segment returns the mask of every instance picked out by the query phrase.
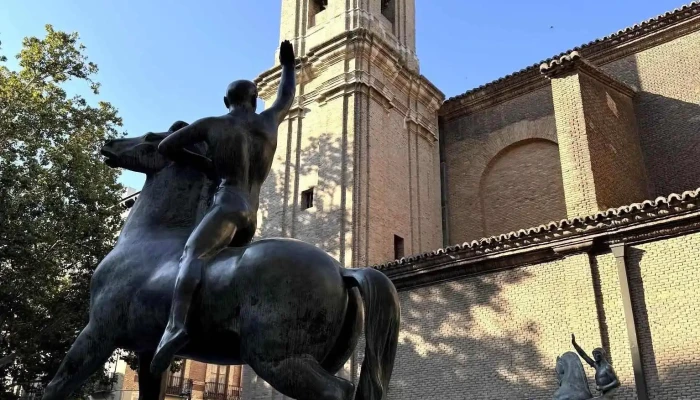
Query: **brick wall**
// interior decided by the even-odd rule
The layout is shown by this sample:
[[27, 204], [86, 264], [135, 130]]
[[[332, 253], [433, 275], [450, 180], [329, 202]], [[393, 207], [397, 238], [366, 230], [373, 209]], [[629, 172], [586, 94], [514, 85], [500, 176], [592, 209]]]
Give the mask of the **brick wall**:
[[641, 142], [654, 197], [700, 187], [700, 167], [697, 162], [700, 157], [700, 90], [696, 89], [700, 86], [700, 32], [696, 32], [662, 44], [601, 67], [617, 79], [637, 88], [639, 92], [635, 99]]
[[561, 219], [566, 213], [558, 147], [554, 142], [542, 140], [532, 140], [519, 142], [499, 153], [484, 172], [479, 190], [484, 219], [484, 236], [496, 235]]
[[[616, 399], [636, 399], [635, 382], [616, 261], [610, 252], [593, 256], [580, 252], [558, 261], [542, 263], [400, 292], [403, 313], [398, 356], [389, 394], [390, 399], [426, 399], [439, 392], [441, 399], [462, 399], [466, 396], [481, 399], [550, 399], [557, 386], [553, 370], [557, 356], [572, 349], [569, 335], [575, 332], [578, 343], [589, 353], [596, 347], [605, 348], [622, 384], [615, 395]], [[698, 275], [696, 262], [700, 249], [700, 233], [696, 233], [629, 247], [628, 272], [639, 341], [650, 399], [700, 399], [700, 321], [696, 316], [700, 301], [695, 283]], [[591, 389], [595, 393], [594, 370], [584, 365]]]
[[601, 210], [647, 200], [649, 196], [645, 169], [636, 122], [636, 116], [632, 98], [604, 84], [587, 74], [579, 74], [579, 79], [588, 146], [591, 156], [591, 166], [596, 193], [597, 207]]
[[567, 215], [571, 218], [592, 214], [598, 211], [642, 201], [648, 198], [648, 189], [645, 168], [636, 123], [631, 91], [600, 71], [580, 61], [575, 69], [552, 79], [552, 87]]
[[629, 249], [628, 273], [632, 282], [632, 299], [637, 319], [637, 331], [650, 399], [700, 399], [700, 356], [700, 320], [697, 315], [700, 308], [700, 295], [697, 288], [698, 266], [697, 262], [700, 251], [700, 233], [636, 246]]
[[[553, 155], [550, 147], [537, 146], [537, 152], [532, 153], [530, 161], [519, 159], [505, 162], [512, 165], [524, 162], [530, 162], [529, 174], [521, 177], [516, 190], [522, 193], [521, 189], [528, 186], [543, 199], [539, 209], [548, 210], [540, 214], [538, 210], [529, 215], [531, 210], [526, 207], [511, 208], [511, 221], [504, 228], [496, 227], [488, 232], [484, 229], [486, 212], [482, 208], [482, 195], [480, 188], [486, 169], [503, 150], [519, 142], [537, 139], [558, 143], [551, 89], [547, 86], [491, 107], [443, 121], [440, 132], [444, 151], [447, 215], [450, 244], [478, 239], [492, 233], [506, 233], [511, 230], [524, 228], [564, 218], [567, 214], [562, 210], [561, 175], [556, 179], [558, 157], [549, 161], [543, 160]], [[506, 174], [500, 194], [501, 201], [509, 195], [512, 174]], [[494, 188], [500, 185], [488, 177], [490, 187]], [[546, 182], [541, 182], [536, 179], [543, 176]], [[510, 154], [520, 157], [518, 152]], [[541, 166], [539, 170], [535, 162]]]
[[[550, 399], [556, 388], [554, 369], [556, 357], [571, 349], [570, 334], [575, 333], [579, 343], [589, 350], [600, 345], [600, 338], [590, 264], [587, 254], [579, 254], [563, 260], [514, 269], [509, 271], [480, 276], [400, 293], [403, 313], [397, 361], [389, 393], [389, 399], [405, 400], [435, 398], [461, 400], [465, 398], [492, 399]], [[592, 384], [593, 375], [589, 369], [587, 374]]]
[[132, 370], [128, 365], [125, 370], [124, 380], [123, 383], [122, 390], [127, 391], [138, 391], [138, 379], [136, 371]]

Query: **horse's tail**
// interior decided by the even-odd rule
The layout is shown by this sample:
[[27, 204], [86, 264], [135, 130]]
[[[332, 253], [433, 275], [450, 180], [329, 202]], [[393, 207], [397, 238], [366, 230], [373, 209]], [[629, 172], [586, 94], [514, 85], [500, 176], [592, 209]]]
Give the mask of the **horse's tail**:
[[364, 360], [362, 365], [359, 384], [355, 400], [384, 400], [393, 370], [398, 341], [400, 318], [400, 304], [397, 292], [392, 282], [383, 273], [371, 268], [362, 268], [360, 269], [341, 269], [345, 282], [351, 286], [359, 289], [363, 300], [365, 312], [365, 334], [366, 346]]

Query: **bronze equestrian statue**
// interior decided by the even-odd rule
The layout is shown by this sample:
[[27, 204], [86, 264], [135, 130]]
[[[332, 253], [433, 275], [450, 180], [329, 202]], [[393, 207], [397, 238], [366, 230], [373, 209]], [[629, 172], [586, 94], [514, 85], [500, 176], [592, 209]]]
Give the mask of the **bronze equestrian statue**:
[[[393, 368], [399, 334], [400, 306], [396, 289], [387, 277], [374, 269], [346, 269], [320, 248], [292, 239], [264, 239], [243, 246], [223, 248], [200, 263], [199, 289], [193, 292], [186, 322], [186, 342], [173, 354], [202, 362], [230, 365], [248, 364], [259, 376], [284, 395], [299, 400], [351, 400], [355, 391], [352, 382], [334, 376], [352, 355], [364, 326], [366, 345], [357, 393], [353, 397], [358, 400], [381, 400], [385, 398]], [[228, 178], [224, 166], [217, 166], [216, 140], [175, 141], [174, 152], [192, 153], [183, 157], [204, 162], [195, 166], [190, 162], [173, 162], [157, 150], [165, 139], [188, 127], [179, 121], [167, 132], [109, 141], [102, 150], [108, 166], [146, 173], [146, 182], [124, 225], [115, 247], [100, 264], [92, 277], [89, 322], [75, 341], [43, 396], [44, 400], [64, 399], [105, 363], [116, 347], [133, 351], [138, 355], [140, 400], [159, 399], [162, 373], [151, 373], [150, 367], [169, 320], [184, 248], [207, 213], [232, 213], [227, 223], [240, 224], [241, 209], [215, 211], [216, 207], [229, 207], [227, 200], [218, 201], [208, 208], [209, 198], [219, 185], [218, 177]], [[268, 139], [246, 137], [240, 131], [233, 135], [254, 148], [270, 151]], [[247, 109], [249, 130], [257, 121]], [[234, 89], [232, 98], [227, 97], [229, 105], [239, 100]], [[253, 134], [264, 134], [270, 131], [261, 128]], [[236, 232], [244, 230], [242, 225], [236, 225]], [[205, 162], [209, 155], [213, 163]]]
[[[180, 271], [176, 283], [169, 321], [153, 360], [150, 370], [155, 374], [163, 372], [171, 364], [174, 354], [188, 342], [187, 321], [192, 299], [201, 281], [202, 269], [212, 257], [228, 245], [241, 246], [248, 245], [256, 232], [260, 189], [270, 170], [276, 149], [278, 126], [285, 118], [292, 104], [295, 93], [295, 58], [292, 45], [287, 40], [280, 45], [280, 60], [282, 71], [278, 97], [273, 104], [259, 115], [255, 113], [258, 95], [256, 85], [252, 82], [243, 80], [230, 83], [223, 102], [230, 112], [222, 116], [203, 118], [175, 132], [162, 141], [158, 148], [167, 158], [192, 166], [220, 181], [209, 210], [186, 242], [180, 262]], [[210, 158], [188, 151], [185, 147], [202, 142], [208, 145]]]

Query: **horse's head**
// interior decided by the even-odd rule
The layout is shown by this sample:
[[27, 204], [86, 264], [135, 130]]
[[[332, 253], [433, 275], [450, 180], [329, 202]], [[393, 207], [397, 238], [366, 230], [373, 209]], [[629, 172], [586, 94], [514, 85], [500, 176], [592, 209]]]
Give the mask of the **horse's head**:
[[154, 173], [166, 166], [169, 162], [163, 155], [158, 152], [158, 144], [167, 136], [168, 132], [163, 133], [148, 133], [142, 136], [133, 138], [114, 139], [107, 142], [101, 149], [101, 154], [106, 157], [105, 162], [109, 167], [116, 168], [122, 168], [133, 171], [148, 174]]
[[563, 398], [570, 399], [588, 399], [592, 397], [588, 384], [584, 369], [579, 356], [573, 352], [567, 352], [557, 358], [555, 371], [556, 369], [557, 380], [560, 388], [555, 395], [555, 399]]
[[101, 154], [106, 157], [105, 163], [112, 168], [122, 168], [133, 171], [148, 174], [154, 173], [162, 169], [171, 162], [158, 151], [158, 146], [161, 141], [173, 132], [189, 124], [179, 121], [172, 125], [170, 129], [166, 132], [158, 133], [148, 133], [139, 137], [109, 140], [101, 149]]

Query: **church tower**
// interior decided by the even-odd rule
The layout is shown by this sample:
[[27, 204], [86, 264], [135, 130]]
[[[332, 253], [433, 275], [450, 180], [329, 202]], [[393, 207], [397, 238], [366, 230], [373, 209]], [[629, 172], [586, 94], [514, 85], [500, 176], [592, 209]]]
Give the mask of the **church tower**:
[[[321, 246], [347, 267], [361, 267], [441, 247], [442, 234], [437, 111], [445, 96], [420, 74], [415, 45], [415, 0], [282, 0], [280, 39], [292, 41], [298, 59], [296, 99], [288, 118], [280, 125], [275, 163], [262, 191], [258, 237], [284, 236], [297, 238]], [[256, 78], [260, 95], [267, 105], [273, 103], [279, 83], [281, 68], [275, 58], [275, 66]]]

